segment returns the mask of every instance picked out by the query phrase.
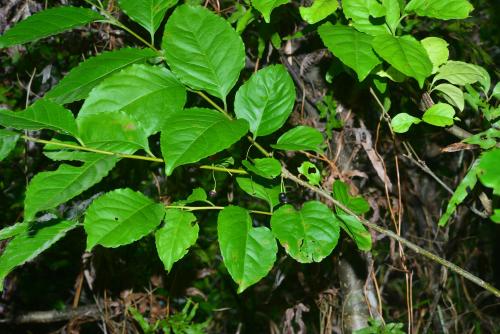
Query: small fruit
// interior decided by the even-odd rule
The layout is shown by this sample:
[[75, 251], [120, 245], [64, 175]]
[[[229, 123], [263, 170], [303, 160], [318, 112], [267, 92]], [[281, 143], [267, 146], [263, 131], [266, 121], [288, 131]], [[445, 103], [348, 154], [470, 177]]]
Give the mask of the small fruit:
[[284, 204], [288, 203], [288, 197], [287, 199], [286, 193], [282, 192], [279, 195], [279, 199], [280, 203]]
[[217, 193], [215, 189], [211, 189], [213, 190], [210, 190], [208, 194], [210, 198], [213, 198], [217, 196]]

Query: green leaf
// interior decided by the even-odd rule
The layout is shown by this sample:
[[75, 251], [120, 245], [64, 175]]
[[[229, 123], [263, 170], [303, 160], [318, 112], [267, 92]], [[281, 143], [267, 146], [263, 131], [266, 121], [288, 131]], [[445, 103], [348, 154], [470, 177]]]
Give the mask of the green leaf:
[[141, 148], [149, 152], [147, 136], [140, 123], [132, 116], [120, 111], [113, 111], [115, 112], [86, 115], [77, 119], [80, 137], [86, 146], [102, 149], [109, 149], [110, 145], [118, 146], [120, 149], [119, 153], [123, 153], [131, 149], [137, 149]]
[[478, 175], [480, 180], [482, 184], [489, 188], [493, 188], [493, 194], [499, 196], [500, 196], [500, 149], [496, 148], [482, 154], [479, 164], [478, 169]]
[[[336, 180], [333, 185], [333, 194], [335, 198], [356, 214], [360, 215], [366, 213], [370, 210], [370, 206], [368, 202], [361, 196], [352, 196], [349, 194], [348, 185], [341, 181]], [[337, 207], [337, 212], [342, 213], [346, 213], [342, 210]]]
[[239, 88], [236, 94], [234, 105], [235, 113], [238, 119], [244, 119], [248, 121], [250, 125], [250, 130], [254, 135], [254, 137], [268, 135], [281, 128], [293, 110], [295, 99], [295, 87], [292, 79], [283, 65], [273, 65], [262, 69], [253, 74], [249, 80]]
[[391, 119], [391, 126], [396, 133], [404, 133], [408, 131], [410, 127], [414, 124], [418, 124], [422, 121], [420, 119], [410, 115], [406, 113], [400, 113]]
[[104, 53], [86, 60], [73, 69], [53, 88], [44, 96], [50, 99], [57, 103], [64, 104], [72, 102], [86, 98], [91, 90], [103, 80], [110, 75], [134, 63], [143, 63], [157, 55], [153, 50], [149, 49], [126, 48]]
[[271, 13], [274, 9], [282, 5], [286, 4], [290, 2], [290, 0], [251, 0], [252, 6], [260, 12], [261, 12], [264, 18], [267, 23], [270, 23], [270, 19]]
[[249, 171], [264, 178], [273, 179], [281, 174], [281, 163], [277, 160], [273, 158], [263, 158], [261, 159], [254, 159], [253, 164], [246, 160], [241, 161], [244, 167]]
[[423, 87], [424, 81], [427, 77], [431, 75], [433, 66], [425, 49], [419, 41], [409, 35], [406, 35], [399, 37], [388, 35], [381, 35], [375, 37], [372, 42], [373, 47], [379, 56], [380, 56], [397, 70], [406, 75], [415, 78], [421, 87]]
[[438, 103], [427, 109], [422, 118], [423, 121], [429, 124], [442, 127], [447, 126], [453, 125], [454, 121], [455, 112], [452, 106], [448, 104], [444, 103]]
[[321, 152], [321, 146], [323, 143], [323, 136], [320, 131], [314, 128], [306, 126], [298, 126], [286, 132], [280, 136], [276, 144], [270, 146], [276, 149], [291, 151], [309, 150], [317, 152]]
[[433, 65], [433, 69], [432, 73], [436, 73], [441, 65], [447, 62], [449, 57], [448, 43], [443, 39], [436, 37], [428, 37], [421, 40], [421, 43], [426, 50], [429, 57]]
[[78, 132], [75, 120], [73, 115], [70, 111], [55, 103], [47, 100], [37, 100], [34, 104], [23, 111], [18, 112], [14, 112], [6, 110], [0, 110], [0, 124], [7, 127], [10, 127], [21, 130], [31, 130], [50, 129], [62, 133], [66, 133], [76, 137]]
[[290, 256], [299, 262], [304, 263], [319, 262], [331, 253], [337, 244], [340, 230], [338, 220], [329, 208], [323, 203], [316, 201], [309, 201], [305, 203], [300, 211], [296, 211], [293, 206], [288, 204], [281, 207], [274, 213], [271, 219], [271, 228], [273, 233]]
[[229, 147], [236, 142], [248, 132], [248, 125], [246, 121], [242, 120], [233, 121], [228, 119], [223, 115], [213, 110], [200, 108], [192, 108], [179, 112], [173, 113], [166, 121], [168, 125], [162, 132], [161, 137], [161, 147], [166, 166], [166, 172], [169, 176], [177, 166], [193, 163], [219, 152]]
[[385, 9], [386, 14], [385, 15], [386, 22], [392, 32], [395, 33], [400, 23], [401, 10], [400, 7], [400, 0], [382, 0], [382, 4]]
[[48, 221], [46, 222], [37, 222], [24, 227], [22, 231], [18, 234], [7, 244], [0, 257], [0, 291], [3, 290], [3, 283], [5, 278], [14, 268], [23, 264], [33, 259], [46, 250], [63, 237], [71, 230], [79, 224], [75, 221]]
[[455, 19], [464, 19], [468, 17], [470, 12], [475, 8], [466, 0], [411, 0], [406, 6], [405, 11], [406, 13], [413, 12], [420, 16], [426, 16], [444, 20]]
[[453, 194], [449, 201], [445, 212], [439, 220], [438, 225], [441, 226], [445, 226], [451, 216], [455, 211], [457, 206], [461, 204], [472, 190], [475, 186], [477, 182], [477, 173], [478, 165], [479, 164], [475, 163], [468, 172], [462, 180]]
[[271, 188], [266, 187], [259, 184], [255, 182], [249, 178], [238, 177], [236, 180], [240, 188], [244, 191], [251, 196], [256, 197], [265, 201], [269, 204], [271, 210], [280, 203], [279, 200], [280, 186], [275, 186]]
[[481, 81], [483, 81], [484, 75], [481, 67], [471, 64], [459, 61], [448, 61], [447, 63], [440, 67], [436, 75], [433, 80], [433, 83], [442, 80], [448, 81], [451, 84], [463, 86], [468, 84], [472, 84]]
[[95, 154], [82, 165], [78, 167], [65, 164], [60, 165], [57, 170], [48, 172], [42, 172], [35, 175], [28, 185], [26, 193], [24, 217], [24, 221], [32, 221], [37, 213], [41, 211], [51, 209], [73, 198], [102, 180], [115, 165], [118, 160], [117, 157]]
[[105, 19], [101, 15], [89, 9], [69, 6], [60, 6], [62, 7], [52, 8], [38, 12], [24, 20], [20, 22], [0, 36], [0, 49], [14, 45], [21, 44], [33, 41], [69, 30], [95, 21]]
[[166, 61], [172, 70], [181, 81], [192, 88], [198, 90], [203, 90], [225, 101], [226, 97], [237, 81], [240, 73], [245, 64], [245, 48], [241, 38], [233, 29], [227, 21], [205, 8], [198, 6], [181, 5], [177, 7], [170, 17], [165, 27], [162, 44], [165, 54]]
[[383, 21], [376, 24], [372, 22], [372, 17], [380, 17], [385, 15], [385, 8], [376, 0], [342, 0], [342, 8], [346, 18], [353, 20], [352, 24], [357, 30], [372, 36], [375, 36], [383, 34], [391, 34], [388, 28]]
[[159, 27], [164, 17], [167, 10], [175, 5], [179, 0], [143, 0], [139, 1], [135, 0], [119, 0], [119, 5], [124, 13], [147, 30], [150, 34], [152, 40], [154, 40], [154, 34]]
[[469, 137], [463, 140], [464, 143], [479, 145], [483, 150], [491, 149], [497, 145], [497, 142], [500, 142], [500, 131], [493, 127], [492, 127], [487, 130], [476, 134]]
[[324, 19], [335, 12], [338, 7], [338, 2], [329, 0], [314, 0], [312, 6], [308, 7], [299, 7], [300, 14], [304, 21], [308, 22], [310, 24], [314, 24]]
[[96, 245], [113, 248], [123, 245], [129, 244], [140, 239], [155, 229], [161, 222], [165, 214], [164, 205], [155, 202], [138, 192], [126, 188], [124, 189], [118, 189], [107, 193], [94, 200], [87, 210], [85, 215], [84, 226], [87, 236], [87, 250], [91, 250]]
[[[19, 138], [19, 134], [18, 134], [14, 132], [3, 129], [0, 129], [0, 161], [4, 160], [10, 153], [15, 147]], [[0, 119], [1, 117], [1, 113], [2, 111], [0, 109]]]
[[240, 293], [266, 276], [272, 268], [276, 259], [277, 247], [276, 241], [271, 232], [267, 227], [252, 227], [252, 220], [247, 210], [236, 206], [228, 206], [219, 213], [217, 225], [218, 237], [221, 253], [225, 265], [234, 281], [239, 285], [238, 289], [238, 293]]
[[172, 112], [182, 110], [186, 101], [186, 90], [170, 71], [162, 67], [137, 64], [129, 67], [107, 78], [91, 91], [79, 113], [79, 117], [96, 114], [102, 114], [117, 111], [122, 111], [132, 116], [140, 122], [148, 136], [162, 129], [166, 125], [165, 121]]
[[0, 241], [2, 240], [9, 239], [18, 235], [23, 232], [29, 228], [30, 224], [31, 223], [17, 223], [13, 225], [9, 226], [6, 227], [0, 230]]
[[306, 177], [308, 181], [311, 185], [319, 185], [321, 181], [321, 176], [320, 172], [316, 166], [312, 163], [308, 161], [304, 161], [300, 166], [299, 165], [298, 172]]
[[195, 244], [198, 237], [199, 228], [198, 224], [192, 224], [196, 222], [196, 218], [192, 213], [180, 210], [168, 209], [166, 212], [164, 220], [166, 224], [155, 233], [156, 246], [158, 254], [165, 267], [166, 271], [169, 272], [175, 262], [176, 262], [186, 255], [190, 247]]
[[449, 103], [456, 107], [461, 111], [463, 111], [465, 101], [463, 91], [457, 87], [450, 84], [440, 84], [435, 87], [432, 89], [441, 92], [445, 100]]
[[190, 204], [196, 202], [202, 202], [211, 203], [211, 202], [207, 200], [207, 195], [206, 191], [202, 188], [198, 187], [193, 189], [191, 194], [189, 195], [187, 199], [174, 202], [173, 205], [183, 205]]
[[372, 46], [372, 41], [373, 37], [367, 34], [358, 31], [351, 27], [339, 25], [334, 26], [330, 23], [326, 23], [318, 28], [318, 32], [323, 42], [334, 55], [343, 62], [347, 66], [353, 69], [357, 74], [359, 81], [363, 81], [368, 75], [381, 61], [374, 52]]
[[492, 92], [491, 95], [493, 97], [497, 99], [498, 100], [500, 100], [500, 82], [498, 82], [494, 87]]
[[496, 223], [500, 223], [500, 209], [495, 209], [493, 215], [491, 216], [490, 217], [491, 220]]
[[363, 251], [367, 251], [371, 250], [372, 244], [371, 234], [359, 220], [354, 216], [342, 213], [336, 214], [340, 220], [340, 225], [343, 230], [348, 234], [350, 238], [354, 240], [358, 248]]

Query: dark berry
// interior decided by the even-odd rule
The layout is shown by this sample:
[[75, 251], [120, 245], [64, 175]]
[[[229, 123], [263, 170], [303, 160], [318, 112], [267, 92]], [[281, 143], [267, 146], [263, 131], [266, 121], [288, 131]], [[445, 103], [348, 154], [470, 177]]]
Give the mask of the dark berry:
[[280, 203], [284, 204], [288, 203], [288, 197], [287, 199], [286, 193], [282, 192], [279, 195], [279, 199]]
[[212, 189], [214, 190], [210, 190], [209, 193], [208, 192], [210, 198], [213, 198], [217, 196], [217, 194], [216, 190]]

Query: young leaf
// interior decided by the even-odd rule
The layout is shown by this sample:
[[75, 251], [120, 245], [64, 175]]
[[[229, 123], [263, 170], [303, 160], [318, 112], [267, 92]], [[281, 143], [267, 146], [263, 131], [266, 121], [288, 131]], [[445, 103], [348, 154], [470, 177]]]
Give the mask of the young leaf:
[[331, 253], [337, 244], [339, 237], [340, 228], [338, 220], [329, 208], [323, 203], [316, 201], [309, 201], [305, 203], [300, 211], [296, 211], [293, 206], [288, 204], [281, 207], [274, 213], [271, 219], [271, 228], [273, 233], [289, 255], [299, 262], [304, 263], [319, 262]]
[[63, 164], [59, 166], [58, 170], [47, 172], [42, 172], [35, 175], [28, 185], [26, 193], [24, 216], [24, 221], [32, 221], [37, 213], [41, 211], [51, 209], [73, 198], [102, 180], [115, 165], [118, 160], [117, 157], [95, 154], [79, 167]]
[[354, 216], [343, 213], [338, 213], [337, 216], [340, 220], [340, 225], [343, 230], [348, 234], [351, 239], [353, 239], [359, 249], [363, 251], [369, 251], [372, 246], [372, 241], [370, 232], [366, 229], [364, 225]]
[[456, 107], [461, 111], [463, 111], [464, 107], [464, 103], [465, 101], [463, 91], [457, 87], [453, 85], [449, 84], [440, 84], [433, 88], [433, 90], [438, 91], [442, 93], [445, 100]]
[[353, 69], [356, 73], [360, 82], [364, 80], [368, 75], [381, 61], [374, 52], [372, 46], [372, 41], [373, 37], [367, 34], [358, 31], [351, 27], [339, 25], [335, 26], [328, 22], [318, 27], [318, 32], [323, 42], [334, 55], [343, 62], [347, 66]]
[[3, 290], [3, 283], [5, 278], [14, 268], [23, 264], [33, 259], [50, 247], [78, 225], [78, 221], [47, 221], [45, 222], [36, 222], [27, 226], [8, 243], [0, 257], [0, 291]]
[[[348, 187], [343, 181], [336, 180], [333, 185], [333, 194], [335, 198], [356, 214], [360, 215], [366, 213], [370, 210], [370, 206], [368, 202], [361, 196], [351, 196], [349, 193]], [[343, 213], [345, 212], [337, 207], [337, 213]]]
[[78, 132], [75, 120], [73, 115], [70, 111], [55, 103], [47, 100], [42, 99], [35, 102], [34, 104], [23, 111], [18, 112], [14, 112], [6, 110], [0, 110], [0, 124], [7, 127], [10, 127], [21, 130], [31, 130], [50, 129], [62, 133], [66, 133], [76, 137]]
[[451, 216], [455, 211], [457, 206], [461, 204], [472, 190], [475, 186], [477, 182], [477, 173], [478, 165], [479, 164], [475, 163], [468, 172], [462, 180], [453, 194], [449, 201], [445, 212], [439, 220], [438, 225], [441, 226], [445, 226]]
[[138, 192], [127, 188], [123, 189], [119, 189], [109, 192], [93, 201], [87, 210], [85, 215], [84, 226], [87, 236], [87, 250], [91, 250], [96, 245], [113, 248], [128, 244], [138, 240], [148, 234], [160, 224], [165, 214], [164, 205], [155, 202]]
[[234, 206], [228, 206], [219, 213], [217, 225], [218, 237], [221, 252], [226, 268], [233, 279], [238, 285], [238, 293], [240, 293], [266, 276], [272, 268], [276, 259], [277, 247], [276, 241], [269, 229], [265, 227], [252, 228], [252, 221], [248, 211], [240, 207]]
[[69, 103], [86, 98], [90, 91], [104, 79], [110, 75], [134, 63], [143, 63], [157, 55], [153, 50], [149, 49], [124, 48], [115, 51], [107, 52], [101, 54], [84, 61], [70, 71], [60, 82], [44, 96], [50, 99], [57, 103], [64, 104]]
[[385, 8], [376, 0], [342, 0], [342, 8], [344, 13], [347, 18], [352, 20], [352, 24], [357, 30], [372, 36], [375, 36], [383, 34], [390, 34], [390, 31], [383, 21], [377, 24], [373, 23], [371, 18], [376, 17], [381, 17], [385, 15]]
[[316, 129], [311, 127], [305, 126], [298, 126], [286, 132], [280, 136], [276, 144], [270, 146], [276, 149], [290, 151], [309, 150], [317, 152], [321, 152], [321, 146], [323, 142], [323, 135]]
[[265, 201], [269, 204], [271, 212], [279, 203], [279, 194], [281, 191], [279, 186], [277, 186], [270, 188], [263, 186], [255, 182], [249, 178], [238, 177], [236, 180], [240, 188], [248, 194], [252, 196], [256, 197]]
[[[18, 139], [19, 139], [19, 134], [18, 134], [14, 132], [3, 129], [0, 129], [0, 161], [4, 160], [10, 153], [15, 147]], [[0, 113], [0, 117], [1, 119], [1, 115]], [[1, 109], [0, 112], [1, 114]]]
[[314, 0], [312, 6], [308, 7], [299, 7], [300, 14], [304, 21], [308, 22], [310, 24], [314, 24], [324, 19], [335, 12], [338, 7], [338, 2], [329, 0]]
[[439, 67], [440, 66], [448, 61], [449, 56], [448, 43], [443, 39], [436, 37], [428, 37], [421, 40], [421, 43], [426, 50], [429, 57], [433, 65], [433, 69], [432, 73], [436, 73]]
[[60, 6], [62, 7], [52, 8], [38, 12], [24, 20], [5, 32], [0, 38], [0, 49], [14, 45], [21, 44], [33, 41], [69, 30], [95, 21], [105, 19], [101, 15], [89, 9], [69, 6]]
[[234, 108], [237, 118], [247, 120], [250, 125], [250, 130], [255, 137], [268, 135], [281, 128], [293, 110], [293, 106], [295, 101], [295, 87], [292, 79], [283, 65], [273, 65], [257, 71], [247, 82], [240, 87], [236, 94]]
[[245, 49], [241, 37], [233, 29], [227, 21], [205, 8], [200, 6], [181, 5], [177, 7], [170, 17], [165, 27], [162, 44], [165, 54], [166, 61], [172, 70], [181, 81], [196, 90], [204, 90], [211, 94], [224, 100], [236, 82], [245, 63]]
[[405, 13], [414, 12], [420, 16], [426, 16], [444, 20], [455, 19], [464, 19], [468, 17], [470, 12], [475, 8], [466, 0], [411, 0], [405, 7]]
[[306, 177], [311, 185], [319, 185], [321, 181], [321, 175], [317, 167], [312, 163], [308, 161], [306, 161], [302, 163], [298, 169], [298, 172]]
[[261, 159], [254, 159], [252, 163], [246, 160], [241, 161], [244, 167], [249, 171], [264, 178], [273, 179], [281, 174], [281, 163], [277, 160], [273, 158], [263, 158]]
[[189, 247], [195, 244], [198, 237], [199, 228], [198, 224], [192, 224], [196, 222], [196, 218], [192, 213], [180, 210], [169, 209], [166, 212], [164, 220], [166, 224], [155, 233], [156, 246], [158, 254], [164, 265], [167, 272], [171, 271], [172, 265], [187, 254]]
[[167, 10], [175, 5], [179, 0], [143, 0], [139, 1], [135, 0], [119, 0], [119, 6], [132, 20], [138, 23], [149, 32], [152, 40], [154, 40], [154, 34], [159, 27], [164, 17]]
[[484, 74], [481, 67], [471, 64], [459, 61], [448, 61], [447, 63], [440, 67], [436, 75], [433, 80], [433, 83], [441, 80], [445, 80], [452, 84], [457, 85], [463, 86], [468, 84], [472, 84], [478, 82], [483, 81], [484, 77]]
[[229, 147], [240, 139], [248, 130], [248, 123], [243, 120], [239, 120], [233, 121], [228, 119], [223, 115], [213, 110], [200, 108], [193, 108], [173, 113], [166, 121], [168, 125], [162, 132], [161, 137], [161, 147], [166, 166], [166, 172], [169, 176], [177, 166], [193, 163], [219, 152]]
[[86, 115], [82, 117], [79, 116], [77, 120], [80, 136], [85, 145], [90, 147], [109, 150], [108, 145], [119, 145], [121, 150], [137, 149], [142, 148], [149, 152], [147, 136], [141, 125], [133, 116], [120, 111]]
[[429, 124], [442, 127], [447, 126], [453, 125], [454, 121], [455, 112], [452, 106], [448, 104], [444, 103], [438, 103], [427, 109], [422, 118], [423, 121]]
[[252, 6], [260, 12], [261, 12], [266, 22], [266, 23], [270, 23], [270, 19], [271, 13], [274, 9], [282, 5], [286, 4], [290, 2], [290, 0], [252, 0]]
[[165, 121], [172, 112], [182, 110], [186, 101], [186, 89], [175, 77], [170, 71], [162, 67], [139, 64], [135, 64], [107, 78], [91, 91], [79, 113], [79, 118], [87, 115], [108, 113], [116, 111], [122, 111], [132, 116], [139, 121], [148, 136], [162, 129], [165, 125]]
[[196, 202], [201, 202], [212, 203], [207, 200], [207, 195], [206, 191], [202, 188], [198, 187], [198, 188], [193, 189], [191, 194], [189, 195], [187, 199], [183, 200], [176, 201], [172, 204], [175, 205], [183, 205], [190, 204]]
[[420, 119], [412, 116], [406, 113], [400, 113], [393, 117], [391, 121], [391, 126], [396, 133], [404, 133], [408, 131], [410, 127], [414, 124], [418, 124], [422, 121]]
[[489, 188], [493, 188], [493, 194], [499, 196], [500, 196], [500, 169], [499, 165], [500, 157], [500, 149], [496, 148], [482, 154], [479, 164], [478, 169], [478, 175], [480, 180], [482, 184]]
[[398, 37], [390, 35], [379, 35], [374, 38], [372, 42], [373, 47], [379, 56], [380, 56], [397, 70], [406, 75], [416, 79], [421, 87], [423, 87], [424, 81], [430, 74], [431, 76], [433, 66], [425, 49], [419, 41], [409, 35]]

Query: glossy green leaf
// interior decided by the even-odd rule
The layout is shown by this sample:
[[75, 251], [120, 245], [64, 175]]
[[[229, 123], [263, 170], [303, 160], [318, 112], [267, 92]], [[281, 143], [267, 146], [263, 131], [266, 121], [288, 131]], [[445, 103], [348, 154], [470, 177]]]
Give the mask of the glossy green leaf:
[[435, 87], [432, 89], [441, 93], [442, 93], [443, 98], [449, 103], [456, 107], [461, 111], [463, 111], [465, 101], [463, 91], [459, 88], [453, 85], [449, 84], [440, 84]]
[[170, 71], [162, 67], [137, 64], [129, 67], [107, 78], [91, 91], [79, 113], [80, 118], [88, 115], [108, 113], [116, 111], [122, 111], [132, 116], [140, 122], [147, 135], [152, 134], [162, 129], [166, 125], [165, 121], [172, 112], [182, 110], [186, 101], [186, 90]]
[[442, 127], [447, 126], [453, 125], [454, 121], [455, 112], [452, 106], [448, 104], [444, 103], [438, 103], [427, 109], [422, 118], [423, 121], [429, 124]]
[[[18, 134], [14, 132], [3, 129], [0, 129], [0, 161], [4, 160], [10, 153], [15, 147], [19, 138], [19, 134]], [[0, 109], [0, 119], [1, 117], [1, 113], [2, 111]]]
[[69, 6], [62, 6], [60, 7], [47, 9], [34, 14], [20, 22], [0, 36], [0, 49], [14, 45], [21, 44], [33, 41], [69, 30], [95, 21], [105, 19], [101, 15], [89, 9]]
[[310, 184], [313, 185], [320, 185], [321, 179], [321, 174], [317, 167], [312, 163], [308, 161], [305, 161], [299, 166], [298, 171], [301, 175], [305, 176]]
[[406, 75], [415, 78], [421, 87], [423, 87], [424, 81], [427, 77], [431, 75], [433, 66], [425, 49], [420, 42], [411, 36], [407, 35], [399, 37], [389, 35], [379, 35], [374, 38], [372, 42], [373, 47], [379, 56], [380, 56], [397, 70]]
[[96, 245], [113, 248], [123, 245], [129, 244], [140, 239], [154, 230], [161, 222], [165, 214], [164, 205], [155, 202], [138, 192], [126, 188], [124, 189], [118, 189], [107, 193], [94, 200], [87, 210], [85, 215], [84, 226], [87, 236], [87, 250], [91, 250]]
[[255, 137], [268, 135], [281, 128], [293, 110], [295, 99], [295, 87], [292, 79], [283, 65], [273, 65], [262, 69], [253, 74], [249, 80], [239, 88], [236, 94], [234, 105], [235, 113], [238, 119], [244, 119], [248, 121], [250, 125], [250, 130]]
[[39, 100], [22, 112], [16, 112], [5, 110], [0, 110], [0, 124], [7, 127], [10, 127], [21, 130], [31, 130], [50, 129], [62, 133], [66, 133], [76, 137], [78, 132], [75, 120], [73, 115], [70, 111], [55, 103], [47, 100]]
[[323, 203], [316, 201], [309, 201], [305, 203], [300, 211], [296, 211], [292, 205], [287, 204], [279, 208], [273, 215], [271, 219], [271, 228], [273, 233], [290, 256], [299, 262], [304, 263], [319, 262], [331, 253], [337, 244], [339, 237], [340, 228], [338, 220], [329, 208]]
[[392, 32], [395, 33], [400, 23], [401, 12], [401, 8], [400, 7], [401, 1], [399, 0], [382, 0], [382, 5], [385, 9], [385, 19], [387, 24]]
[[342, 0], [342, 8], [344, 13], [347, 18], [352, 20], [352, 24], [357, 30], [373, 36], [384, 34], [391, 34], [385, 23], [383, 19], [375, 24], [371, 18], [385, 16], [385, 8], [376, 0]]
[[500, 148], [496, 148], [482, 154], [479, 164], [478, 169], [478, 176], [482, 184], [489, 188], [493, 188], [493, 194], [499, 196], [500, 196]]
[[273, 179], [281, 174], [281, 164], [278, 159], [270, 158], [262, 158], [260, 159], [254, 159], [252, 163], [246, 160], [242, 161], [243, 166], [249, 171], [264, 178]]
[[81, 63], [70, 71], [60, 82], [44, 96], [60, 104], [64, 104], [83, 99], [87, 97], [90, 91], [104, 79], [110, 75], [117, 72], [130, 65], [136, 63], [143, 63], [157, 55], [153, 50], [149, 49], [124, 48], [114, 51], [106, 52], [86, 60]]
[[404, 133], [408, 131], [410, 127], [414, 124], [418, 124], [422, 121], [420, 119], [410, 115], [406, 113], [400, 113], [391, 119], [391, 126], [396, 133]]
[[196, 162], [206, 157], [208, 157], [229, 147], [236, 142], [248, 132], [248, 125], [246, 121], [242, 120], [233, 121], [228, 119], [222, 114], [210, 109], [192, 108], [179, 112], [173, 113], [166, 121], [168, 125], [162, 132], [161, 137], [161, 148], [165, 162], [167, 175], [170, 175], [177, 166]]
[[446, 210], [440, 218], [438, 224], [440, 226], [445, 226], [453, 213], [455, 212], [457, 206], [461, 204], [472, 190], [473, 190], [477, 182], [477, 168], [479, 164], [475, 163], [468, 172], [462, 180], [456, 189], [449, 201]]
[[244, 191], [251, 196], [256, 197], [265, 201], [269, 204], [271, 210], [280, 203], [279, 200], [280, 186], [275, 186], [271, 188], [261, 185], [249, 178], [238, 177], [236, 180], [240, 188]]
[[0, 291], [3, 290], [3, 283], [5, 278], [14, 268], [23, 264], [33, 259], [46, 250], [63, 237], [71, 230], [75, 228], [79, 223], [75, 221], [48, 221], [46, 222], [36, 222], [27, 226], [9, 242], [3, 251], [0, 257]]
[[433, 83], [442, 80], [448, 81], [451, 84], [463, 86], [468, 84], [472, 84], [484, 80], [484, 75], [482, 70], [479, 66], [459, 61], [448, 61], [447, 63], [440, 67], [436, 75], [433, 80]]
[[176, 262], [186, 255], [190, 247], [195, 244], [198, 237], [199, 227], [196, 223], [196, 218], [192, 213], [180, 210], [175, 210], [171, 209], [166, 211], [165, 217], [164, 219], [166, 224], [155, 233], [156, 246], [158, 254], [165, 267], [166, 271], [169, 272], [175, 262]]
[[346, 66], [351, 68], [356, 72], [359, 81], [363, 81], [374, 68], [381, 62], [373, 50], [372, 45], [372, 41], [373, 37], [367, 34], [358, 31], [351, 27], [339, 25], [334, 26], [330, 23], [326, 23], [318, 28], [318, 32], [323, 42], [334, 55], [342, 61]]
[[167, 62], [171, 69], [182, 82], [196, 90], [204, 90], [211, 94], [224, 100], [237, 81], [240, 73], [245, 63], [245, 48], [241, 38], [233, 29], [227, 21], [205, 8], [200, 6], [181, 5], [175, 9], [166, 24], [162, 44]]
[[247, 210], [236, 206], [228, 206], [219, 213], [217, 227], [219, 244], [224, 263], [234, 281], [238, 284], [238, 293], [240, 293], [266, 276], [272, 268], [276, 259], [277, 247], [276, 241], [271, 232], [267, 227], [252, 227], [252, 220]]
[[468, 17], [470, 12], [474, 9], [471, 3], [466, 0], [412, 0], [406, 5], [405, 12], [413, 12], [420, 16], [426, 16], [445, 20], [454, 19], [464, 19]]
[[106, 149], [110, 145], [119, 145], [121, 149], [120, 153], [126, 153], [122, 150], [137, 149], [142, 148], [149, 152], [147, 136], [141, 125], [133, 116], [120, 111], [86, 115], [77, 119], [80, 137], [86, 146], [102, 149]]
[[13, 225], [5, 227], [4, 228], [0, 230], [0, 241], [2, 240], [9, 239], [16, 236], [25, 231], [29, 228], [30, 224], [31, 223], [24, 222], [22, 223], [16, 223]]
[[317, 152], [321, 152], [321, 146], [323, 143], [323, 136], [320, 131], [314, 128], [306, 126], [298, 126], [286, 132], [280, 136], [276, 144], [270, 146], [276, 149], [291, 151], [309, 150]]
[[264, 18], [267, 23], [270, 23], [270, 19], [272, 11], [276, 8], [282, 5], [286, 4], [290, 2], [290, 0], [251, 0], [252, 6], [260, 12], [261, 12]]
[[159, 27], [164, 17], [167, 10], [175, 5], [179, 0], [139, 0], [141, 1], [134, 0], [119, 0], [118, 2], [121, 9], [134, 21], [138, 23], [150, 33], [152, 41], [154, 38], [154, 34]]
[[338, 7], [338, 2], [329, 0], [314, 0], [312, 6], [308, 7], [300, 7], [299, 9], [301, 16], [304, 20], [310, 24], [314, 24], [324, 19], [335, 12]]
[[428, 37], [421, 40], [421, 43], [425, 49], [433, 65], [433, 69], [432, 73], [436, 73], [439, 67], [440, 66], [448, 61], [449, 56], [448, 43], [443, 39], [436, 37]]
[[60, 165], [56, 171], [42, 172], [35, 175], [28, 185], [26, 193], [24, 217], [24, 221], [32, 221], [37, 213], [41, 211], [51, 209], [73, 198], [102, 180], [115, 165], [118, 160], [116, 157], [96, 154], [91, 157], [81, 166], [75, 166], [64, 164]]

